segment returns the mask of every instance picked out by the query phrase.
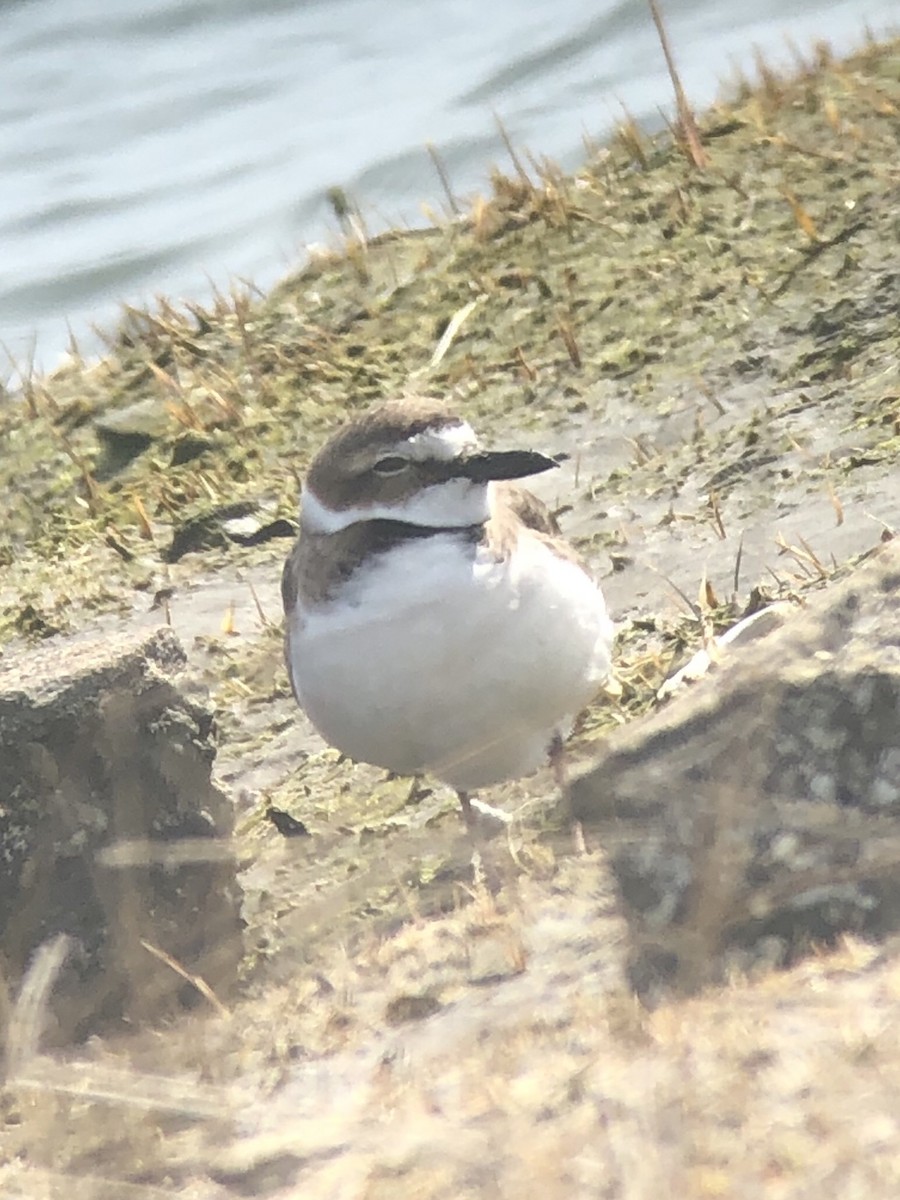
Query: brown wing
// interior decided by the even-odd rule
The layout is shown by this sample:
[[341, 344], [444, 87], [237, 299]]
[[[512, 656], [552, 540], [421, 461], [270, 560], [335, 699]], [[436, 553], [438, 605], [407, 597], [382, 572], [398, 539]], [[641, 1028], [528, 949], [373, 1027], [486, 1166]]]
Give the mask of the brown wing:
[[547, 506], [530, 491], [514, 483], [500, 484], [504, 500], [525, 526], [540, 533], [553, 537], [562, 536], [562, 532], [556, 520]]
[[286, 615], [292, 611], [296, 603], [298, 594], [298, 579], [300, 568], [300, 544], [299, 539], [294, 544], [290, 554], [284, 565], [281, 580], [281, 593], [284, 611]]
[[[543, 502], [526, 489], [511, 482], [498, 485], [503, 488], [503, 498], [516, 517], [528, 528], [534, 531], [541, 539], [547, 543], [556, 555], [574, 563], [593, 579], [593, 573], [582, 557], [566, 539], [555, 517]], [[502, 543], [503, 533], [501, 529], [500, 538]]]
[[281, 582], [281, 591], [285, 615], [283, 652], [285, 665], [293, 695], [298, 704], [302, 705], [298, 690], [295, 684], [291, 663], [290, 628], [291, 628], [290, 615], [296, 605], [298, 594], [298, 578], [300, 567], [299, 539], [295, 544], [284, 566]]

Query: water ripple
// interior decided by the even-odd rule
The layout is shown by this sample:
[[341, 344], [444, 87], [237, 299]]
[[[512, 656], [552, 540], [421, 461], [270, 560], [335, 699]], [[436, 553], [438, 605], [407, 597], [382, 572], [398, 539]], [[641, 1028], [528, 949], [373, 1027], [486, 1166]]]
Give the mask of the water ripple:
[[[586, 20], [583, 0], [493, 0], [281, 0], [46, 0], [0, 0], [0, 175], [0, 341], [17, 352], [39, 338], [39, 360], [49, 366], [66, 345], [68, 322], [78, 331], [113, 314], [118, 300], [138, 301], [155, 291], [204, 300], [211, 285], [239, 274], [265, 285], [295, 260], [298, 243], [322, 239], [329, 217], [324, 195], [333, 184], [349, 187], [373, 231], [387, 222], [422, 221], [421, 202], [439, 208], [444, 196], [424, 146], [435, 143], [459, 196], [484, 189], [491, 164], [505, 157], [492, 112], [496, 108], [515, 141], [567, 165], [578, 160], [584, 131], [600, 138], [623, 102], [639, 118], [671, 105], [671, 91], [644, 0], [599, 0]], [[665, 0], [670, 31], [688, 91], [698, 104], [711, 99], [730, 58], [752, 62], [751, 39], [777, 51], [788, 31], [801, 46], [825, 35], [844, 49], [864, 35], [857, 0], [772, 0], [758, 0], [750, 11], [736, 0]], [[894, 0], [867, 0], [867, 18], [875, 30], [892, 19]]]

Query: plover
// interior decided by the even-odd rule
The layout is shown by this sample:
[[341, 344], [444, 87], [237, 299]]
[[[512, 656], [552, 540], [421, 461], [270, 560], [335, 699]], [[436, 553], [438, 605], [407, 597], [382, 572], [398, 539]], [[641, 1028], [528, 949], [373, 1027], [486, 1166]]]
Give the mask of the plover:
[[553, 459], [529, 450], [483, 451], [470, 425], [434, 400], [420, 399], [384, 403], [338, 431], [313, 460], [300, 501], [300, 536], [283, 570], [282, 590], [286, 621], [286, 662], [295, 698], [324, 739], [348, 756], [406, 776], [429, 773], [458, 791], [467, 822], [471, 820], [470, 793], [535, 771], [561, 745], [578, 713], [599, 692], [610, 671], [613, 630], [601, 590], [565, 540], [545, 505], [513, 481], [555, 468]]

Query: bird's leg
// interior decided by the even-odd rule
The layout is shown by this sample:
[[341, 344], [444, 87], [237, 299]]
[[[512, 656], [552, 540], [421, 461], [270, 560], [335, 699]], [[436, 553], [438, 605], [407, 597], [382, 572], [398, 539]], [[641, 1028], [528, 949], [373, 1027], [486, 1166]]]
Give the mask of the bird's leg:
[[581, 822], [575, 819], [571, 811], [571, 805], [568, 790], [568, 778], [565, 761], [565, 748], [563, 738], [559, 733], [554, 733], [548, 752], [548, 757], [556, 785], [559, 790], [562, 812], [567, 813], [574, 841], [576, 854], [585, 855], [587, 851]]
[[548, 750], [548, 758], [555, 782], [560, 794], [560, 798], [564, 800], [567, 792], [568, 780], [565, 761], [565, 748], [563, 739], [559, 732], [555, 732], [552, 738]]
[[457, 795], [460, 803], [463, 820], [468, 830], [471, 831], [474, 827], [476, 818], [471, 803], [471, 798], [468, 792], [457, 790]]

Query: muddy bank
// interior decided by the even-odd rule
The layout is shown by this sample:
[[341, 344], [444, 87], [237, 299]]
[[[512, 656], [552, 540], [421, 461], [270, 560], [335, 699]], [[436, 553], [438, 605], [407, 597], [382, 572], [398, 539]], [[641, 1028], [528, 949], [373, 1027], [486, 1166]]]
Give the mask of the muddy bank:
[[[309, 1194], [385, 1195], [402, 1184], [421, 1195], [507, 1194], [544, 1171], [549, 1195], [591, 1194], [601, 1175], [635, 1198], [677, 1177], [681, 1195], [728, 1192], [730, 1163], [755, 1150], [743, 1187], [776, 1175], [797, 1196], [811, 1155], [836, 1130], [831, 1177], [848, 1182], [839, 1146], [865, 1151], [880, 1184], [895, 1170], [893, 1125], [873, 1148], [841, 1122], [853, 1066], [827, 1015], [872, 1014], [868, 1043], [886, 1072], [866, 1094], [873, 1129], [893, 1120], [878, 1016], [894, 993], [896, 964], [854, 945], [841, 958], [644, 1017], [635, 1011], [620, 974], [624, 930], [600, 854], [569, 859], [540, 836], [556, 817], [548, 776], [499, 787], [489, 798], [529, 818], [512, 846], [494, 846], [475, 872], [449, 797], [438, 789], [409, 806], [408, 784], [339, 760], [302, 725], [280, 666], [277, 585], [298, 479], [319, 441], [349, 411], [409, 388], [447, 396], [497, 445], [529, 445], [568, 457], [545, 495], [601, 576], [620, 629], [621, 696], [587, 715], [572, 760], [588, 762], [611, 730], [653, 708], [657, 685], [678, 658], [768, 594], [800, 604], [808, 590], [824, 588], [898, 525], [900, 234], [900, 46], [892, 42], [838, 63], [823, 54], [791, 80], [771, 78], [700, 119], [711, 166], [699, 172], [676, 145], [626, 129], [571, 178], [525, 155], [494, 176], [492, 196], [438, 229], [347, 243], [267, 294], [224, 296], [212, 311], [129, 313], [101, 364], [72, 361], [4, 402], [0, 416], [0, 638], [12, 645], [169, 620], [189, 652], [193, 687], [212, 690], [221, 731], [218, 776], [236, 802], [248, 929], [245, 998], [230, 1021], [212, 1020], [92, 1052], [96, 1101], [68, 1108], [56, 1091], [16, 1100], [7, 1136], [11, 1154], [31, 1145], [29, 1167], [105, 1175], [202, 1196], [279, 1192], [301, 1178]], [[149, 1117], [104, 1078], [110, 1063], [187, 1078]], [[735, 1099], [730, 1085], [756, 1051], [771, 1065], [772, 1079]], [[221, 1124], [178, 1126], [201, 1081]], [[304, 821], [310, 837], [285, 840], [264, 815], [270, 803]], [[382, 1154], [385, 1113], [414, 1130], [393, 1159]], [[611, 1134], [608, 1162], [578, 1158], [601, 1117]], [[321, 1101], [327, 1128], [297, 1103], [305, 1082]], [[799, 1103], [824, 1134], [804, 1137], [790, 1123]], [[489, 1146], [527, 1143], [529, 1153], [497, 1160]], [[441, 1011], [446, 1051], [420, 1020]], [[123, 1120], [119, 1144], [108, 1147], [109, 1103]], [[830, 997], [814, 1011], [805, 993], [809, 977]], [[343, 1079], [357, 1107], [342, 1109], [332, 1078]], [[804, 1097], [794, 1046], [817, 1087]], [[743, 1139], [742, 1122], [784, 1135]], [[565, 1175], [559, 1150], [582, 1165]], [[547, 1139], [530, 1139], [548, 1112]]]

